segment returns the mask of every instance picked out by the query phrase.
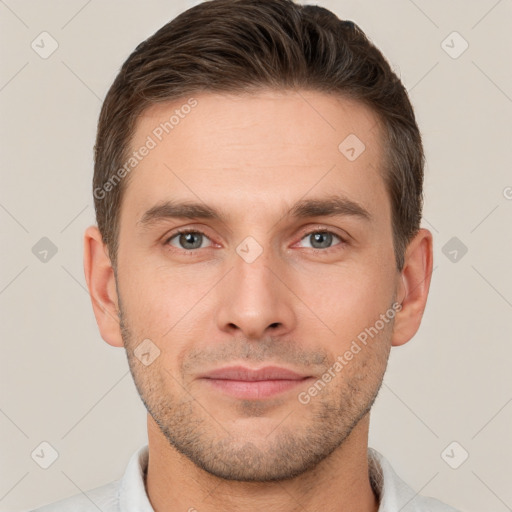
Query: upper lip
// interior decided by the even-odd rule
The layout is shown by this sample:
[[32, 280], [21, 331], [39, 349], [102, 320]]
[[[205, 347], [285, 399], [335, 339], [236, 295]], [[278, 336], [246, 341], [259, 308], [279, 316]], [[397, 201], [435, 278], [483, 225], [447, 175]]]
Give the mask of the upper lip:
[[307, 375], [302, 375], [291, 370], [285, 368], [274, 366], [269, 366], [257, 369], [253, 369], [241, 366], [235, 366], [231, 367], [226, 367], [217, 369], [201, 375], [200, 378], [219, 379], [229, 380], [250, 381], [279, 380], [301, 380], [307, 378]]

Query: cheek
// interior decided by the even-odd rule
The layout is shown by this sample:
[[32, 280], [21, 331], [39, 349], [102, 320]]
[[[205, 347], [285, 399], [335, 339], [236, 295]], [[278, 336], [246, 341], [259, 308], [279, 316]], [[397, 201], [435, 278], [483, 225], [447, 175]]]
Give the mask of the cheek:
[[207, 274], [200, 271], [185, 268], [179, 269], [160, 266], [142, 265], [134, 265], [132, 269], [127, 273], [123, 282], [121, 293], [124, 309], [131, 328], [138, 338], [148, 338], [155, 342], [168, 355], [179, 353], [190, 336], [195, 324], [195, 319], [206, 303], [201, 300], [216, 282], [211, 271]]
[[360, 267], [356, 265], [348, 267], [334, 266], [317, 269], [315, 273], [297, 277], [299, 286], [297, 295], [302, 298], [315, 314], [328, 326], [334, 331], [336, 339], [339, 343], [349, 341], [367, 327], [374, 324], [381, 314], [385, 313], [391, 305], [393, 297], [393, 272], [386, 272], [382, 265], [365, 265]]

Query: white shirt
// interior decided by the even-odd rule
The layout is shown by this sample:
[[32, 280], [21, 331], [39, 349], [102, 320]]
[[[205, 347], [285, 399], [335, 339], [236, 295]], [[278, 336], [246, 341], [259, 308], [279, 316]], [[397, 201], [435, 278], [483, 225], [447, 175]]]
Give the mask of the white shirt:
[[[87, 496], [83, 494], [78, 494], [34, 510], [31, 512], [99, 512], [154, 512], [145, 489], [145, 482], [149, 453], [148, 445], [144, 444], [132, 455], [122, 478], [87, 492]], [[378, 512], [460, 512], [455, 509], [435, 499], [420, 496], [415, 492], [395, 473], [390, 464], [379, 452], [372, 448], [368, 448], [368, 456], [371, 480], [380, 497], [380, 504]]]

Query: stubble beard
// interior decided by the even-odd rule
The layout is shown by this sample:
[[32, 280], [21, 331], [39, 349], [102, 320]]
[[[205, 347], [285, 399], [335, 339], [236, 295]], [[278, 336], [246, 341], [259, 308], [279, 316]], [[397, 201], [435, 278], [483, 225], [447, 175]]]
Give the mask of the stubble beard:
[[[119, 302], [121, 330], [131, 374], [144, 405], [170, 446], [186, 457], [199, 468], [221, 479], [243, 482], [271, 482], [289, 480], [312, 470], [342, 445], [359, 422], [368, 414], [379, 392], [387, 364], [392, 326], [381, 334], [387, 339], [373, 340], [372, 349], [365, 356], [354, 358], [333, 381], [306, 405], [300, 404], [296, 397], [289, 399], [293, 402], [290, 411], [280, 414], [284, 419], [277, 420], [274, 430], [265, 436], [260, 435], [256, 438], [248, 438], [245, 432], [228, 430], [216, 420], [213, 406], [193, 396], [183, 384], [179, 385], [166, 369], [155, 363], [145, 367], [135, 356], [133, 350], [138, 343], [138, 338], [129, 326], [125, 315]], [[242, 399], [235, 405], [241, 417], [260, 417], [265, 414], [266, 404]], [[173, 391], [168, 390], [171, 384]]]

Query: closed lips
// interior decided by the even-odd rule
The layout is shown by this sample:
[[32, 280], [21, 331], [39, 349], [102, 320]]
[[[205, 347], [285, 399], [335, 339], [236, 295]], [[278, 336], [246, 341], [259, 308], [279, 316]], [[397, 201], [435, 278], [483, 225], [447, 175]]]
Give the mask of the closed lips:
[[302, 380], [308, 378], [308, 375], [302, 375], [293, 371], [284, 368], [272, 366], [257, 369], [251, 369], [246, 367], [236, 366], [217, 369], [202, 375], [201, 378], [225, 380], [250, 381], [281, 380]]

